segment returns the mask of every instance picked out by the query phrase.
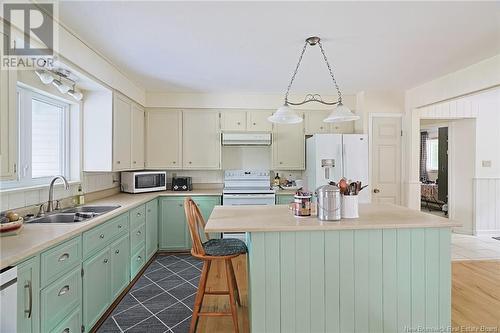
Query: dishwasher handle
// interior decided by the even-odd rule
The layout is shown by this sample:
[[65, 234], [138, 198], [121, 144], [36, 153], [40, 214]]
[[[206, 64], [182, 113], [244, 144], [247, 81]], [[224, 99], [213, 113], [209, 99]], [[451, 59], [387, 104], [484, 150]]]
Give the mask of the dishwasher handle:
[[25, 309], [25, 314], [27, 314], [27, 318], [31, 318], [32, 314], [32, 304], [33, 298], [32, 289], [32, 285], [31, 281], [27, 281], [25, 285], [24, 286], [25, 289], [28, 289], [29, 301], [29, 307], [26, 311]]

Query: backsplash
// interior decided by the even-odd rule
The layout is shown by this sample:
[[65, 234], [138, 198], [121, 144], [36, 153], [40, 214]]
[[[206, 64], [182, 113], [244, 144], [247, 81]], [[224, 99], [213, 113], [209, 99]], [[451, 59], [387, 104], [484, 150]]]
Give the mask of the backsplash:
[[[10, 191], [4, 193], [0, 193], [0, 211], [4, 211], [10, 209], [14, 209], [36, 205], [40, 204], [48, 200], [48, 186], [41, 188]], [[85, 194], [104, 190], [116, 187], [119, 185], [119, 173], [83, 173], [81, 185], [82, 185], [82, 189]], [[74, 196], [78, 194], [78, 188], [79, 184], [71, 184], [69, 190], [65, 190], [62, 185], [57, 184], [54, 189], [54, 199], [58, 200]]]

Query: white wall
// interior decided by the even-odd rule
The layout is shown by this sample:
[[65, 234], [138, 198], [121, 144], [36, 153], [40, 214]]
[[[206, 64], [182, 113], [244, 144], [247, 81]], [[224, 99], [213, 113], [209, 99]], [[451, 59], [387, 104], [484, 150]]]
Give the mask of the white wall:
[[[500, 198], [500, 190], [496, 190], [500, 183], [500, 118], [500, 59], [500, 55], [491, 58], [412, 89], [406, 92], [404, 126], [405, 133], [404, 137], [406, 149], [404, 156], [405, 182], [405, 203], [409, 208], [420, 209], [420, 185], [418, 180], [419, 166], [419, 127], [421, 118], [434, 119], [440, 118], [449, 119], [472, 118], [476, 119], [475, 151], [474, 162], [475, 166], [474, 185], [474, 225], [477, 233], [500, 233], [500, 210], [494, 210], [499, 206]], [[487, 164], [491, 161], [491, 166], [483, 166], [483, 160]]]
[[404, 113], [404, 99], [405, 97], [403, 92], [375, 91], [363, 91], [356, 94], [356, 112], [361, 118], [355, 122], [355, 132], [360, 134], [364, 133], [367, 134], [369, 130], [368, 128], [369, 124], [369, 113]]

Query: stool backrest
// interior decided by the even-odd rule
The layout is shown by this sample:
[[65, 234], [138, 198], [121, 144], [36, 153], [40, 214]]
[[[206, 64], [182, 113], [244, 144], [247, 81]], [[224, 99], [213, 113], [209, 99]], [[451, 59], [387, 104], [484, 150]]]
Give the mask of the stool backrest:
[[[205, 255], [205, 252], [202, 245], [202, 241], [200, 235], [200, 227], [203, 231], [205, 227], [205, 222], [203, 217], [196, 203], [189, 197], [187, 197], [184, 202], [184, 208], [186, 216], [186, 220], [188, 225], [192, 241], [192, 247], [191, 252], [193, 256], [197, 256], [201, 257]], [[206, 232], [205, 235], [206, 239], [209, 240], [209, 236]]]

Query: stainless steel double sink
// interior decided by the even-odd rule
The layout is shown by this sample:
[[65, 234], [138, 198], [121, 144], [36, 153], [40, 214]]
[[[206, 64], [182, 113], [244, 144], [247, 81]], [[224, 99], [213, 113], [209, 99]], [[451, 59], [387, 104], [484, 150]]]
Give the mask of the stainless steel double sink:
[[89, 206], [83, 206], [65, 209], [60, 211], [56, 211], [52, 213], [48, 213], [47, 215], [30, 219], [25, 223], [71, 223], [82, 222], [87, 221], [100, 215], [111, 211], [120, 207], [119, 205], [107, 206], [87, 205]]

